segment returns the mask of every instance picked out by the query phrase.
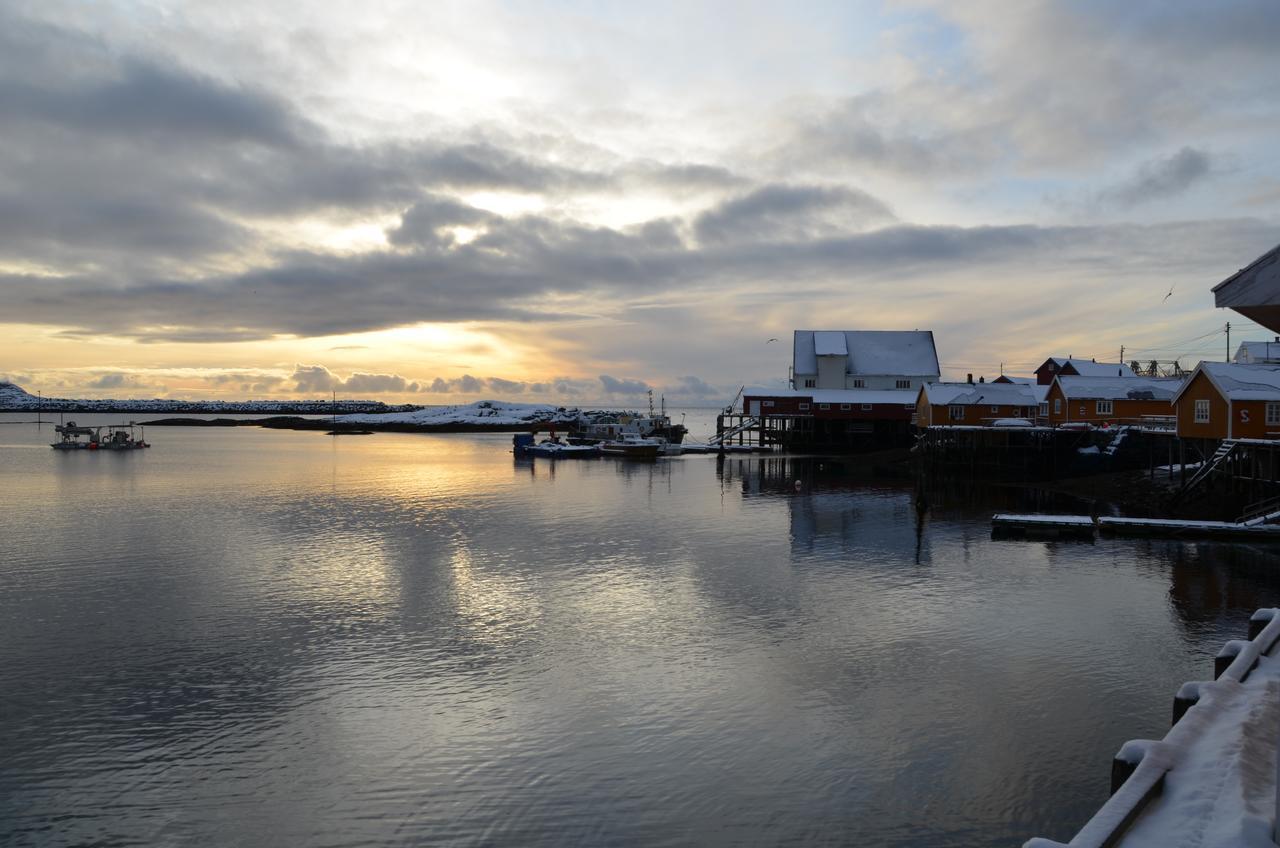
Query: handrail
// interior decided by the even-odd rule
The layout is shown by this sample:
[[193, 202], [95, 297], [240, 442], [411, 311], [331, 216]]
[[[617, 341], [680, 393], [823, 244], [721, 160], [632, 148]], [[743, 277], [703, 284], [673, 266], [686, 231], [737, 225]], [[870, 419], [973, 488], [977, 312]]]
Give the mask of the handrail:
[[[1125, 781], [1067, 844], [1041, 838], [1033, 838], [1024, 843], [1024, 848], [1107, 848], [1118, 844], [1124, 833], [1162, 786], [1166, 774], [1178, 766], [1188, 747], [1206, 730], [1218, 712], [1194, 702], [1161, 741], [1125, 744], [1120, 753], [1129, 761], [1137, 760], [1137, 765]], [[1243, 645], [1217, 681], [1185, 685], [1179, 694], [1201, 694], [1209, 692], [1223, 680], [1229, 681], [1228, 686], [1244, 682], [1261, 657], [1269, 653], [1280, 638], [1280, 609], [1260, 609], [1254, 613], [1253, 621], [1268, 620], [1264, 628], [1252, 639]]]

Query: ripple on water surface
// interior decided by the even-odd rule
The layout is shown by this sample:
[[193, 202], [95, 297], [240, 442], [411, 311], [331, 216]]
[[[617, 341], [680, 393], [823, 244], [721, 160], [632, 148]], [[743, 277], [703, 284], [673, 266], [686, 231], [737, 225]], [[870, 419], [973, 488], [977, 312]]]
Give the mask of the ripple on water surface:
[[860, 480], [828, 461], [698, 457], [653, 463], [513, 461], [508, 437], [380, 435], [357, 441], [252, 429], [155, 429], [152, 450], [137, 456], [50, 456], [35, 428], [12, 426], [0, 451], [0, 843], [23, 845], [118, 844], [499, 845], [720, 844], [1015, 845], [1035, 833], [1066, 839], [1105, 797], [1109, 757], [1124, 739], [1162, 734], [1170, 695], [1182, 680], [1203, 677], [1220, 642], [1243, 634], [1252, 608], [1276, 604], [1273, 552], [1220, 544], [992, 542], [989, 513], [1017, 505], [1017, 492], [927, 490], [923, 512], [911, 481]]

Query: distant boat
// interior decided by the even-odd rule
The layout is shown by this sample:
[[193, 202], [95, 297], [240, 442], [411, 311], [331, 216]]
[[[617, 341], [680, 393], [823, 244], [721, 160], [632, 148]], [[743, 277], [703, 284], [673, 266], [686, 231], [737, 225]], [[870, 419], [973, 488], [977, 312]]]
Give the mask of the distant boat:
[[54, 427], [61, 439], [50, 446], [56, 450], [100, 450], [119, 451], [149, 448], [150, 446], [141, 435], [135, 439], [134, 433], [135, 425], [131, 423], [127, 425], [77, 426], [74, 421]]

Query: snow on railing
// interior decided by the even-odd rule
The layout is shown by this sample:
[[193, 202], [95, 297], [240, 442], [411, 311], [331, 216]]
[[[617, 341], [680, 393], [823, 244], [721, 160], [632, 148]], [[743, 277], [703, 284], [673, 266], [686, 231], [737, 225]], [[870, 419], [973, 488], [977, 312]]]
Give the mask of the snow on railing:
[[[1251, 633], [1250, 641], [1232, 640], [1219, 653], [1219, 660], [1232, 659], [1215, 681], [1189, 683], [1180, 688], [1175, 703], [1175, 724], [1162, 741], [1134, 740], [1122, 746], [1113, 763], [1113, 785], [1117, 776], [1128, 772], [1127, 778], [1068, 844], [1042, 838], [1032, 838], [1022, 848], [1104, 848], [1121, 844], [1124, 835], [1150, 801], [1162, 791], [1167, 775], [1181, 765], [1194, 772], [1195, 764], [1187, 762], [1191, 746], [1214, 731], [1214, 723], [1238, 718], [1242, 686], [1263, 655], [1268, 654], [1280, 637], [1280, 609], [1259, 609], [1251, 618]], [[1273, 840], [1280, 836], [1280, 774], [1273, 774], [1276, 780], [1272, 816]], [[1275, 744], [1275, 739], [1267, 734], [1265, 744]], [[1219, 764], [1224, 768], [1239, 765], [1233, 762]], [[1192, 814], [1203, 816], [1205, 810], [1201, 809]], [[1272, 756], [1280, 766], [1280, 757]], [[1178, 716], [1180, 707], [1186, 711]]]

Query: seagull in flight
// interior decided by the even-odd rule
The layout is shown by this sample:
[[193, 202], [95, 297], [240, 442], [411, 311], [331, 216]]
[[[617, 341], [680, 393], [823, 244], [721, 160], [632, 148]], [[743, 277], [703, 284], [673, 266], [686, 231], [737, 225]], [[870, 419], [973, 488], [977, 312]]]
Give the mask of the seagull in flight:
[[1176, 282], [1170, 289], [1168, 293], [1164, 297], [1162, 300], [1162, 305], [1172, 295], [1176, 286]]
[[766, 341], [766, 344], [778, 341], [778, 339], [776, 338], [771, 338]]

